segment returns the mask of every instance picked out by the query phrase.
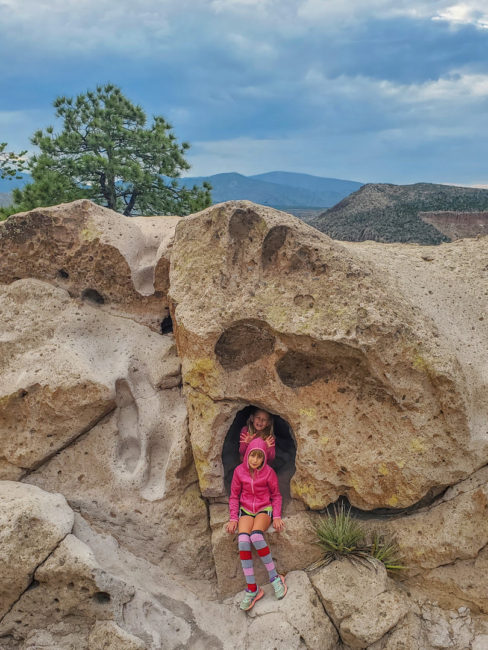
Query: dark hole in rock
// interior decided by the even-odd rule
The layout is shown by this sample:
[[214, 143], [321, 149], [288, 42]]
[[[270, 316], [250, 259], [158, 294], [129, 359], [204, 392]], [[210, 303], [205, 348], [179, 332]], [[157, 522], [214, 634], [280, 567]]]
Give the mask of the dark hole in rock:
[[111, 601], [111, 597], [109, 593], [105, 592], [98, 592], [93, 595], [93, 600], [98, 603], [103, 604], [105, 604]]
[[93, 303], [100, 304], [104, 304], [105, 300], [103, 296], [96, 290], [91, 288], [83, 291], [81, 296], [83, 300], [86, 300]]
[[38, 580], [33, 579], [31, 583], [29, 585], [27, 589], [27, 590], [31, 590], [37, 588], [39, 585], [40, 584]]
[[242, 209], [238, 208], [233, 213], [229, 221], [229, 234], [234, 239], [240, 240], [249, 236], [251, 232], [259, 223], [263, 221], [261, 217], [257, 213], [250, 209]]
[[289, 230], [288, 226], [279, 225], [281, 226], [276, 226], [270, 229], [265, 238], [262, 247], [261, 261], [264, 269], [275, 262], [277, 253], [285, 242], [287, 234]]
[[330, 373], [331, 369], [326, 363], [323, 358], [316, 357], [295, 351], [289, 351], [277, 362], [276, 367], [277, 372], [283, 384], [292, 388], [296, 388], [310, 384], [317, 379], [325, 376]]
[[[276, 456], [274, 461], [270, 464], [277, 474], [283, 499], [290, 500], [290, 480], [295, 471], [296, 446], [289, 423], [278, 415], [273, 415], [274, 425], [274, 433], [276, 440]], [[239, 454], [239, 441], [241, 429], [245, 426], [250, 415], [255, 411], [256, 407], [251, 405], [244, 408], [237, 413], [224, 441], [222, 453], [222, 459], [224, 471], [224, 481], [226, 492], [230, 494], [230, 486], [234, 469], [241, 461]]]
[[250, 320], [236, 323], [223, 332], [219, 338], [215, 346], [215, 352], [218, 359], [222, 366], [227, 370], [236, 370], [269, 354], [273, 351], [275, 338], [263, 322], [256, 320]]
[[379, 518], [389, 519], [393, 519], [414, 513], [420, 509], [434, 504], [439, 501], [450, 486], [438, 486], [432, 488], [418, 501], [410, 506], [402, 508], [378, 508], [370, 510], [365, 510], [351, 505], [347, 497], [341, 496], [338, 500], [319, 512], [323, 514], [334, 515], [334, 508], [343, 505], [348, 511], [350, 507], [352, 517], [362, 520], [367, 520]]
[[173, 332], [173, 323], [170, 315], [168, 315], [162, 320], [160, 330], [161, 328], [161, 334], [165, 334]]
[[61, 278], [65, 279], [69, 278], [69, 273], [64, 269], [59, 269], [58, 272], [58, 276]]

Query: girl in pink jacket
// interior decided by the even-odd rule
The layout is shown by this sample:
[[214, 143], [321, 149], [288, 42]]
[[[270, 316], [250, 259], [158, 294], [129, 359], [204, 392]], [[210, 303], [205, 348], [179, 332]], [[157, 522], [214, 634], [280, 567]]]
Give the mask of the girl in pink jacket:
[[241, 610], [249, 610], [264, 594], [263, 590], [256, 585], [252, 556], [252, 544], [260, 556], [268, 572], [276, 596], [279, 600], [285, 596], [287, 589], [283, 577], [277, 574], [269, 548], [264, 538], [264, 533], [269, 527], [272, 521], [276, 531], [280, 532], [285, 527], [281, 517], [282, 500], [276, 474], [268, 464], [266, 456], [268, 447], [264, 440], [258, 437], [251, 440], [247, 448], [243, 462], [234, 470], [229, 501], [230, 519], [227, 525], [227, 532], [233, 534], [238, 527], [238, 543], [241, 562], [247, 585], [245, 595], [240, 605]]

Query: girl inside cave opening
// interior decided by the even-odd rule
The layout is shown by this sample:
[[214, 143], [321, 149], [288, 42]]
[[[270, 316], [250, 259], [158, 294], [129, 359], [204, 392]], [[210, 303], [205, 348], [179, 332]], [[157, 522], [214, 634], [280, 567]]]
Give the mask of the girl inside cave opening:
[[283, 531], [284, 523], [281, 517], [282, 499], [276, 473], [267, 463], [268, 446], [262, 438], [257, 436], [248, 443], [243, 462], [235, 468], [232, 480], [229, 502], [229, 521], [226, 527], [227, 533], [234, 534], [238, 529], [238, 547], [242, 568], [247, 586], [244, 596], [240, 604], [240, 609], [246, 611], [252, 608], [256, 601], [263, 597], [264, 591], [256, 584], [252, 554], [253, 545], [268, 571], [269, 579], [277, 599], [283, 598], [287, 591], [284, 577], [277, 573], [269, 548], [263, 535], [272, 523], [277, 532]]
[[273, 463], [276, 453], [275, 446], [274, 423], [273, 416], [267, 411], [260, 409], [256, 409], [250, 415], [245, 426], [241, 429], [240, 438], [239, 452], [241, 460], [243, 459], [251, 441], [257, 438], [261, 438], [266, 444], [266, 457], [268, 463]]

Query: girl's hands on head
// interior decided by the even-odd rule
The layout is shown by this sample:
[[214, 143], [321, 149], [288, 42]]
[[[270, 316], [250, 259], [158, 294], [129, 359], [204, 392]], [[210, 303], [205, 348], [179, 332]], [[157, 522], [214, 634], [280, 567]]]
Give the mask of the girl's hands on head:
[[238, 522], [236, 521], [229, 521], [226, 525], [226, 531], [231, 534], [232, 534], [236, 532], [238, 526]]
[[271, 435], [270, 435], [265, 438], [265, 441], [268, 448], [274, 447], [275, 445], [275, 440], [273, 436]]
[[256, 436], [256, 434], [253, 434], [248, 432], [245, 436], [244, 438], [244, 442], [247, 444], [249, 444]]
[[278, 532], [280, 532], [284, 529], [285, 525], [282, 519], [280, 518], [274, 518], [273, 521], [273, 525], [274, 529]]

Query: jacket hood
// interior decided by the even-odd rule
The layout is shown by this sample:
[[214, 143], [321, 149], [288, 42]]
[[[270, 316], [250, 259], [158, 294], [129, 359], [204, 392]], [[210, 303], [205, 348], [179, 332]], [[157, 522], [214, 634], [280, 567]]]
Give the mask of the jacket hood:
[[259, 471], [263, 470], [267, 465], [267, 445], [265, 441], [258, 437], [252, 440], [249, 444], [244, 457], [244, 464], [247, 469], [249, 469], [248, 458], [249, 460], [249, 455], [253, 450], [258, 449], [262, 450], [264, 454], [264, 461], [262, 466]]

